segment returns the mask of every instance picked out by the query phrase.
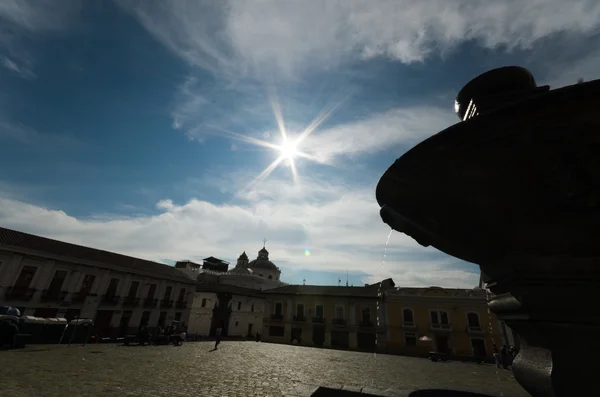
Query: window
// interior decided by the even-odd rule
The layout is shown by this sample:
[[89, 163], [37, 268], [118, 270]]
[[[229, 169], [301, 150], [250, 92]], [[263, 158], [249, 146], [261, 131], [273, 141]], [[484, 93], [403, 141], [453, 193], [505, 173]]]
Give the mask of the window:
[[80, 291], [80, 293], [84, 294], [88, 294], [91, 290], [95, 280], [96, 276], [94, 275], [86, 275], [82, 284]]
[[272, 275], [269, 275], [268, 278], [270, 281], [272, 279]]
[[467, 314], [468, 324], [469, 328], [475, 329], [479, 329], [481, 328], [479, 316], [477, 313], [472, 312]]
[[207, 300], [205, 298], [203, 299], [202, 300], [201, 307], [206, 307]]
[[255, 311], [254, 310], [254, 304], [252, 304], [251, 307], [251, 312]]
[[117, 278], [111, 278], [109, 285], [106, 291], [106, 296], [111, 297], [115, 296], [117, 292], [117, 288], [119, 283], [119, 279]]
[[280, 326], [270, 326], [269, 329], [269, 336], [280, 337], [284, 336], [284, 327]]
[[363, 307], [361, 313], [361, 321], [364, 323], [370, 323], [371, 321], [371, 311], [369, 307]]
[[410, 309], [404, 309], [403, 312], [403, 325], [408, 326], [413, 326], [414, 324], [414, 320], [413, 311]]
[[449, 328], [448, 314], [444, 311], [431, 311], [430, 316], [431, 314], [431, 321], [432, 327], [437, 328], [445, 328], [443, 329]]
[[241, 310], [242, 302], [238, 302], [237, 310], [240, 311]]
[[236, 328], [237, 327], [239, 323], [237, 320], [235, 323]]
[[323, 312], [324, 314], [323, 305], [319, 304], [315, 306], [315, 317], [318, 318], [323, 318]]
[[55, 273], [53, 278], [48, 288], [48, 290], [49, 294], [58, 293], [59, 293], [65, 280], [67, 275], [67, 271], [59, 270], [58, 269]]
[[275, 305], [275, 314], [277, 315], [281, 315], [282, 313], [282, 303], [280, 302], [276, 302]]
[[135, 298], [137, 295], [137, 291], [139, 286], [139, 282], [135, 281], [133, 281], [130, 286], [128, 297], [131, 298]]
[[416, 334], [412, 332], [406, 332], [404, 333], [405, 345], [407, 347], [414, 347], [417, 345], [417, 341]]
[[175, 314], [174, 321], [180, 322], [179, 321], [181, 320], [182, 314], [181, 312], [176, 312]]
[[296, 314], [299, 319], [304, 318], [304, 304], [300, 303], [301, 304], [297, 304], [297, 309]]
[[28, 289], [30, 286], [33, 278], [38, 268], [34, 266], [23, 266], [23, 267], [15, 284], [15, 287], [21, 289]]
[[170, 300], [171, 295], [172, 291], [172, 286], [167, 286], [167, 287], [164, 294], [163, 300], [168, 301], [166, 300]]
[[157, 284], [151, 284], [148, 291], [147, 298], [150, 299], [154, 299], [155, 291], [156, 293]]
[[180, 302], [184, 301], [184, 297], [185, 297], [186, 290], [185, 288], [181, 288], [178, 299], [179, 303]]
[[344, 319], [344, 307], [340, 305], [337, 305], [335, 308], [335, 319], [342, 320]]

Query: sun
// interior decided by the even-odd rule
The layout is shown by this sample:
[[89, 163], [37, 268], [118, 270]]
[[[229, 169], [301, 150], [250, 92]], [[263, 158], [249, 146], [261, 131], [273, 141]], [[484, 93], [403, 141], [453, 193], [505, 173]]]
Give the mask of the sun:
[[286, 160], [294, 160], [299, 154], [297, 147], [297, 142], [292, 141], [285, 139], [282, 143], [278, 148], [280, 152], [281, 157], [282, 157]]

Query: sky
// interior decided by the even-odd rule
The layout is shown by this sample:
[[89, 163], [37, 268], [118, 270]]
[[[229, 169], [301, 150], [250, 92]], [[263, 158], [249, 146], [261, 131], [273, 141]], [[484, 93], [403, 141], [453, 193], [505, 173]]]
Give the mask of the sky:
[[[253, 259], [265, 240], [272, 261], [281, 268], [284, 282], [337, 285], [338, 279], [356, 286], [392, 277], [398, 286], [475, 287], [479, 278], [479, 267], [422, 246], [403, 234], [391, 231], [380, 219], [374, 191], [379, 178], [393, 162], [414, 145], [460, 120], [453, 112], [455, 94], [473, 77], [497, 66], [520, 65], [530, 69], [539, 85], [548, 84], [554, 88], [600, 77], [600, 2], [593, 0], [504, 0], [473, 2], [469, 0], [303, 0], [224, 0], [218, 1], [88, 0], [5, 0], [0, 3], [0, 226], [166, 263], [214, 256], [234, 263], [243, 250]], [[281, 150], [297, 142], [295, 157]]]

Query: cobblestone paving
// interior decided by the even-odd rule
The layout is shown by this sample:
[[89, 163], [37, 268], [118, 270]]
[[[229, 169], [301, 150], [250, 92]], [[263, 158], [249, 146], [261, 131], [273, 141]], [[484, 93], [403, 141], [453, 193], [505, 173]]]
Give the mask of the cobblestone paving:
[[296, 391], [307, 385], [312, 385], [375, 389], [458, 388], [505, 396], [529, 396], [513, 378], [511, 371], [497, 370], [491, 365], [453, 362], [435, 363], [423, 359], [361, 353], [252, 342], [223, 342], [217, 351], [210, 351], [213, 345], [209, 342], [196, 342], [177, 347], [172, 346], [128, 347], [117, 345], [59, 346], [32, 346], [22, 350], [0, 351], [0, 395], [15, 397], [88, 396], [203, 396], [278, 396], [299, 395]]

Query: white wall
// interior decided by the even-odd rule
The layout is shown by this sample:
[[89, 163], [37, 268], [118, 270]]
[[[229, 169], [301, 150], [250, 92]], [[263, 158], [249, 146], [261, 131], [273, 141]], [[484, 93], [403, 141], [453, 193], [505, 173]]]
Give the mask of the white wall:
[[233, 336], [239, 336], [245, 338], [248, 334], [248, 330], [249, 324], [252, 324], [252, 338], [258, 332], [262, 334], [264, 312], [265, 308], [265, 299], [251, 297], [240, 295], [233, 295], [231, 300], [232, 306], [232, 310], [229, 324], [228, 335]]
[[[218, 300], [217, 298], [217, 294], [213, 292], [196, 292], [193, 300], [188, 321], [188, 334], [198, 334], [202, 336], [207, 336], [209, 335], [212, 318], [212, 312]], [[205, 300], [205, 306], [202, 307], [203, 300]]]

